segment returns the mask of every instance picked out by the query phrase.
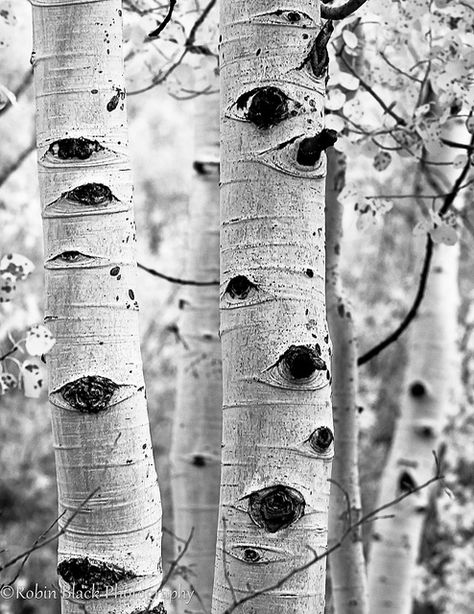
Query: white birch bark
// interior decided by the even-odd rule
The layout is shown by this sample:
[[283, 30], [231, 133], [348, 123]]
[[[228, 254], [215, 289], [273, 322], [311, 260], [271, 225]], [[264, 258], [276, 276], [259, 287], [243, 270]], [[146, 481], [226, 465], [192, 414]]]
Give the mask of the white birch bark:
[[[412, 324], [404, 399], [380, 489], [378, 504], [383, 504], [429, 480], [436, 470], [433, 454], [436, 450], [447, 412], [452, 403], [452, 389], [455, 379], [454, 369], [456, 352], [458, 294], [457, 284], [458, 247], [439, 244], [434, 249], [431, 274], [419, 314]], [[393, 517], [376, 520], [373, 530], [369, 569], [370, 612], [377, 614], [410, 614], [413, 600], [412, 591], [419, 546], [429, 498], [429, 489], [422, 489], [390, 508]]]
[[[194, 528], [188, 550], [181, 560], [196, 595], [187, 606], [182, 599], [177, 602], [178, 612], [210, 611], [213, 580], [219, 497], [222, 389], [222, 370], [219, 331], [219, 286], [203, 286], [189, 286], [181, 293], [180, 306], [182, 313], [179, 324], [179, 337], [182, 347], [178, 369], [176, 414], [174, 420], [171, 459], [171, 482], [173, 497], [175, 532], [180, 538], [187, 539]], [[200, 96], [196, 101], [195, 175], [191, 190], [188, 247], [189, 251], [185, 278], [203, 282], [219, 278], [219, 95]]]
[[[334, 421], [334, 432], [337, 443], [332, 470], [329, 523], [329, 546], [336, 544], [350, 525], [361, 517], [361, 501], [358, 464], [358, 423], [357, 384], [358, 380], [357, 349], [351, 308], [343, 292], [340, 268], [340, 257], [343, 239], [343, 208], [337, 198], [344, 185], [345, 173], [345, 159], [332, 148], [328, 152], [328, 173], [326, 183], [326, 230], [327, 234], [326, 257], [326, 288], [328, 323], [333, 346], [332, 365], [332, 397]], [[335, 614], [368, 614], [368, 596], [366, 570], [360, 526], [330, 557], [330, 575]]]
[[213, 602], [214, 614], [232, 610], [237, 600], [249, 599], [239, 605], [238, 612], [323, 614], [324, 609], [325, 559], [282, 581], [287, 575], [326, 549], [332, 442], [332, 422], [330, 396], [330, 347], [325, 315], [324, 199], [325, 149], [335, 139], [322, 127], [327, 28], [321, 28], [318, 2], [295, 0], [289, 3], [249, 0], [222, 0], [221, 7], [221, 331], [223, 363], [223, 448], [221, 494]]
[[[399, 416], [382, 478], [377, 505], [382, 505], [432, 478], [436, 470], [433, 452], [437, 452], [443, 428], [455, 401], [459, 379], [459, 368], [457, 350], [457, 316], [459, 300], [458, 281], [459, 245], [434, 244], [430, 272], [424, 297], [415, 320], [410, 324], [408, 347], [408, 361], [405, 380], [405, 388]], [[412, 610], [416, 564], [431, 488], [426, 488], [411, 495], [390, 509], [391, 518], [377, 520], [374, 524], [368, 567], [369, 609], [371, 614], [410, 614]], [[427, 157], [436, 163], [434, 177], [440, 190], [449, 192], [457, 179], [460, 171], [451, 165], [442, 166], [455, 158], [456, 151], [448, 147], [441, 147]], [[453, 120], [446, 125], [443, 136], [456, 142], [466, 142], [467, 133], [461, 120]]]
[[[43, 215], [46, 280], [46, 320], [57, 342], [48, 356], [50, 398], [58, 483], [60, 528], [71, 522], [59, 540], [59, 573], [64, 613], [134, 613], [163, 611], [157, 599], [149, 602], [161, 582], [161, 508], [150, 437], [138, 334], [138, 305], [136, 299], [135, 231], [132, 204], [132, 187], [128, 149], [122, 50], [122, 16], [120, 0], [31, 0], [34, 32], [33, 60], [36, 93], [38, 165]], [[81, 503], [93, 492], [93, 496], [81, 508]]]

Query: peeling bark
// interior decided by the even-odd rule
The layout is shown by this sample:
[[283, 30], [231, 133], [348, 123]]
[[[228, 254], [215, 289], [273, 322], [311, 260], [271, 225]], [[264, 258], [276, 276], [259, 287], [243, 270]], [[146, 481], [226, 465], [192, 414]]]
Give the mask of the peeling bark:
[[[36, 0], [32, 4], [35, 62], [34, 67], [37, 113], [37, 145], [44, 234], [46, 281], [46, 318], [57, 342], [47, 357], [49, 369], [49, 391], [58, 482], [59, 526], [69, 525], [60, 537], [58, 570], [62, 592], [62, 609], [65, 614], [133, 613], [162, 610], [158, 596], [150, 602], [161, 581], [161, 515], [160, 500], [151, 447], [138, 334], [138, 305], [134, 299], [136, 269], [131, 175], [128, 156], [126, 111], [122, 104], [112, 114], [105, 109], [109, 100], [124, 88], [120, 0]], [[93, 492], [95, 493], [70, 521], [72, 515]], [[94, 588], [94, 599], [82, 592]]]
[[[178, 367], [176, 413], [174, 417], [173, 438], [171, 454], [171, 483], [173, 498], [175, 533], [186, 540], [194, 526], [193, 537], [181, 563], [190, 569], [193, 586], [206, 611], [210, 611], [213, 580], [219, 498], [222, 390], [222, 367], [219, 334], [219, 286], [190, 286], [183, 292], [180, 300], [181, 312], [179, 330], [182, 346]], [[189, 250], [185, 277], [197, 280], [218, 279], [219, 275], [219, 95], [199, 97], [196, 102], [195, 167], [196, 173], [191, 190], [189, 232]], [[177, 613], [202, 612], [202, 607], [195, 596], [189, 604], [177, 599]], [[237, 281], [235, 285], [236, 291], [244, 291], [244, 285]]]
[[[336, 544], [349, 525], [356, 522], [361, 514], [361, 499], [359, 483], [358, 454], [357, 353], [354, 325], [343, 291], [340, 268], [340, 246], [343, 240], [343, 209], [337, 198], [345, 183], [345, 159], [332, 148], [328, 153], [328, 173], [326, 185], [326, 226], [327, 234], [326, 257], [326, 287], [328, 320], [333, 346], [332, 365], [333, 377], [332, 396], [336, 445], [332, 476], [329, 523], [329, 545]], [[335, 614], [368, 614], [368, 597], [366, 571], [360, 527], [330, 556], [330, 575]]]
[[[324, 179], [326, 163], [324, 151], [324, 58], [316, 76], [310, 57], [328, 31], [320, 23], [319, 2], [300, 1], [291, 9], [272, 1], [224, 0], [221, 5], [221, 157], [221, 334], [223, 357], [223, 450], [221, 496], [213, 603], [213, 613], [220, 614], [255, 592], [277, 582], [326, 548], [330, 466], [332, 457], [332, 420], [330, 400], [330, 349], [325, 317], [324, 250]], [[323, 614], [324, 608], [325, 560], [288, 579], [280, 588], [270, 590], [239, 605], [239, 612]]]

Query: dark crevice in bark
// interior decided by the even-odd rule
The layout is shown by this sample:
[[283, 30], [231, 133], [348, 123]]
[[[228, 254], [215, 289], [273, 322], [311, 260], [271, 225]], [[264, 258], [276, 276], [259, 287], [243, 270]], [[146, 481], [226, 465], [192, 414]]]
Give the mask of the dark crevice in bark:
[[48, 151], [52, 155], [64, 160], [78, 158], [76, 159], [84, 160], [90, 158], [95, 153], [104, 149], [98, 141], [88, 139], [81, 137], [77, 138], [69, 138], [61, 139], [51, 144]]
[[317, 370], [326, 370], [326, 363], [322, 360], [319, 345], [314, 349], [307, 346], [290, 346], [281, 358], [281, 360], [287, 368], [291, 376], [296, 379], [305, 379], [309, 377]]
[[114, 392], [120, 387], [110, 379], [99, 376], [85, 376], [63, 386], [60, 390], [63, 399], [72, 407], [80, 412], [87, 413], [96, 414], [107, 409]]
[[255, 563], [259, 561], [261, 557], [260, 555], [255, 549], [251, 548], [246, 548], [243, 553], [244, 558], [246, 562], [251, 563]]
[[303, 166], [314, 166], [319, 160], [322, 152], [334, 144], [337, 140], [337, 132], [330, 129], [323, 129], [321, 132], [313, 137], [304, 138], [299, 144], [297, 155], [297, 163]]
[[398, 482], [398, 493], [404, 493], [411, 492], [416, 489], [417, 485], [412, 475], [409, 472], [405, 471], [401, 473]]
[[311, 434], [309, 438], [309, 442], [313, 450], [319, 453], [325, 453], [331, 445], [334, 440], [334, 436], [331, 430], [327, 427], [323, 426], [324, 427], [319, 427]]
[[61, 562], [56, 569], [60, 577], [70, 585], [74, 585], [75, 589], [82, 591], [97, 591], [102, 592], [116, 585], [118, 582], [136, 577], [134, 573], [131, 572], [112, 564], [87, 558], [73, 558]]
[[197, 467], [202, 467], [206, 466], [206, 459], [203, 455], [197, 454], [193, 456], [192, 461], [192, 465], [196, 466]]
[[307, 56], [302, 63], [300, 67], [301, 68], [309, 63], [311, 69], [315, 78], [321, 78], [326, 71], [329, 62], [329, 58], [327, 50], [327, 46], [334, 29], [333, 23], [329, 20], [323, 25], [316, 38]]
[[70, 200], [84, 204], [94, 206], [110, 203], [114, 198], [110, 188], [102, 184], [94, 183], [90, 183], [79, 186], [68, 192], [63, 196]]
[[286, 119], [289, 115], [288, 97], [279, 89], [272, 86], [267, 87], [257, 88], [243, 94], [237, 99], [237, 108], [241, 110], [245, 110], [245, 115], [248, 120], [256, 125], [258, 128], [265, 129], [278, 124]]
[[256, 289], [256, 287], [247, 277], [240, 275], [231, 279], [228, 284], [226, 290], [230, 297], [234, 299], [238, 299], [242, 300], [246, 298], [253, 289]]
[[304, 498], [299, 491], [283, 485], [279, 485], [260, 490], [251, 494], [249, 498], [248, 511], [250, 517], [255, 524], [263, 528], [270, 533], [274, 533], [289, 526], [294, 523], [304, 514], [305, 504]]

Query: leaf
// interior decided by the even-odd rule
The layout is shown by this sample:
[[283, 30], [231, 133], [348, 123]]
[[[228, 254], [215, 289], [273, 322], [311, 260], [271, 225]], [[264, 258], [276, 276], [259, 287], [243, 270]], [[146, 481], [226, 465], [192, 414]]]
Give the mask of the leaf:
[[336, 111], [342, 108], [342, 107], [346, 101], [346, 95], [341, 90], [337, 89], [332, 89], [328, 91], [328, 96], [325, 102], [326, 109], [332, 111]]
[[470, 134], [474, 134], [474, 113], [472, 109], [470, 113], [470, 114], [466, 121], [466, 127], [468, 131]]
[[40, 356], [50, 351], [56, 341], [53, 337], [51, 332], [43, 325], [36, 325], [28, 330], [25, 342], [25, 347], [28, 353], [32, 356]]
[[334, 130], [339, 133], [343, 131], [345, 127], [345, 121], [341, 116], [331, 113], [325, 116], [325, 127], [328, 129]]
[[343, 189], [340, 193], [338, 199], [341, 205], [346, 207], [357, 208], [358, 203], [362, 201], [362, 197], [357, 187], [353, 184], [348, 183]]
[[44, 377], [41, 365], [38, 359], [26, 359], [21, 366], [21, 370], [22, 384], [25, 396], [29, 398], [39, 398], [44, 382]]
[[455, 228], [451, 225], [441, 220], [430, 232], [431, 237], [434, 243], [441, 243], [452, 246], [457, 243], [458, 239], [458, 234]]
[[463, 168], [466, 165], [468, 161], [468, 155], [466, 154], [458, 154], [454, 159], [452, 163], [454, 168], [459, 169]]
[[379, 172], [385, 170], [390, 164], [392, 160], [391, 154], [387, 151], [379, 151], [375, 157], [373, 163], [374, 168]]
[[356, 35], [351, 31], [347, 29], [345, 29], [342, 33], [342, 37], [344, 41], [344, 42], [349, 48], [354, 49], [357, 47], [358, 43], [358, 39]]
[[14, 293], [16, 289], [16, 277], [10, 273], [6, 272], [0, 274], [0, 303], [10, 302]]
[[350, 91], [354, 91], [358, 89], [359, 85], [359, 79], [350, 73], [341, 71], [338, 75], [338, 81], [341, 86], [346, 89]]
[[34, 269], [35, 267], [33, 263], [29, 259], [22, 255], [14, 253], [10, 253], [3, 256], [0, 261], [0, 274], [7, 273], [11, 274], [18, 280], [25, 280]]
[[14, 389], [17, 385], [17, 381], [14, 375], [10, 373], [2, 373], [0, 376], [0, 396]]

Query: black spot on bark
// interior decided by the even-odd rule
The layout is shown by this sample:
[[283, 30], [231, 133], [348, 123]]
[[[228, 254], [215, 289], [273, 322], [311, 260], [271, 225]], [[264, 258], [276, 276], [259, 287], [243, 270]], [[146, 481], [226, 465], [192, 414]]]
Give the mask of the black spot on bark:
[[248, 512], [253, 522], [271, 533], [274, 533], [289, 526], [294, 523], [304, 514], [305, 502], [303, 497], [300, 492], [292, 488], [280, 485], [260, 490], [251, 494], [249, 498]]
[[107, 104], [106, 109], [107, 107], [107, 111], [111, 112], [116, 109], [120, 101], [125, 99], [125, 91], [120, 89], [121, 88], [116, 88], [116, 92], [112, 97]]
[[270, 85], [269, 87], [256, 88], [240, 96], [237, 102], [237, 109], [246, 109], [246, 118], [251, 122], [255, 124], [258, 128], [265, 129], [278, 124], [287, 118], [289, 113], [288, 102], [288, 97], [279, 89]]
[[319, 160], [322, 152], [336, 142], [337, 138], [337, 132], [329, 129], [323, 129], [321, 132], [313, 137], [309, 137], [302, 140], [299, 145], [297, 155], [297, 163], [303, 166], [314, 166]]
[[240, 275], [231, 279], [228, 284], [226, 290], [230, 297], [234, 299], [238, 299], [243, 300], [248, 296], [252, 289], [255, 289], [256, 287], [247, 277]]
[[217, 162], [206, 162], [194, 161], [193, 168], [198, 175], [210, 175], [219, 172], [220, 164]]
[[86, 376], [62, 386], [61, 393], [63, 398], [69, 405], [80, 412], [87, 413], [96, 414], [107, 409], [114, 392], [120, 387], [110, 379], [99, 376]]
[[398, 482], [398, 491], [401, 493], [405, 493], [412, 492], [416, 487], [416, 483], [414, 479], [410, 473], [406, 471], [401, 473]]
[[257, 551], [252, 548], [246, 548], [243, 553], [245, 561], [250, 563], [254, 563], [260, 560], [261, 556], [260, 555]]
[[326, 452], [332, 443], [334, 439], [332, 431], [328, 427], [322, 426], [324, 427], [319, 427], [310, 435], [309, 440], [310, 445], [315, 452], [321, 453]]
[[305, 272], [308, 277], [312, 278], [314, 275], [314, 273], [312, 269], [308, 268]]
[[110, 271], [110, 275], [112, 276], [116, 276], [118, 275], [120, 271], [120, 267], [118, 266], [114, 266]]
[[66, 193], [66, 197], [71, 200], [84, 204], [94, 206], [100, 205], [111, 202], [113, 198], [110, 188], [102, 184], [92, 183], [88, 183], [80, 186]]
[[132, 289], [129, 289], [128, 292], [128, 294], [131, 300], [134, 300], [135, 298], [135, 297], [134, 293]]
[[74, 585], [77, 590], [86, 591], [93, 589], [100, 591], [105, 591], [107, 587], [111, 587], [123, 580], [127, 580], [135, 577], [135, 574], [112, 564], [87, 558], [73, 558], [60, 562], [57, 568], [58, 575], [66, 582], [71, 585]]
[[428, 439], [429, 438], [433, 437], [435, 434], [433, 428], [429, 426], [420, 426], [415, 428], [416, 433], [421, 437]]
[[340, 317], [344, 317], [345, 311], [344, 305], [342, 303], [340, 304], [339, 304], [337, 309]]
[[92, 154], [103, 150], [103, 148], [98, 141], [88, 139], [81, 137], [77, 138], [69, 138], [61, 139], [51, 144], [49, 148], [49, 153], [52, 155], [64, 160], [77, 158], [83, 160], [90, 158]]
[[193, 456], [192, 463], [195, 466], [200, 467], [204, 467], [206, 464], [206, 460], [204, 456], [197, 454]]
[[337, 243], [334, 248], [334, 250], [336, 255], [340, 255], [340, 247], [339, 243]]
[[326, 365], [317, 351], [307, 346], [290, 346], [281, 359], [287, 367], [289, 372], [294, 379], [304, 379], [309, 377], [317, 370], [326, 370]]
[[410, 385], [409, 390], [410, 395], [415, 398], [420, 398], [426, 395], [426, 389], [424, 384], [420, 381], [415, 381]]

